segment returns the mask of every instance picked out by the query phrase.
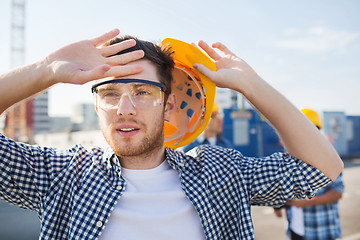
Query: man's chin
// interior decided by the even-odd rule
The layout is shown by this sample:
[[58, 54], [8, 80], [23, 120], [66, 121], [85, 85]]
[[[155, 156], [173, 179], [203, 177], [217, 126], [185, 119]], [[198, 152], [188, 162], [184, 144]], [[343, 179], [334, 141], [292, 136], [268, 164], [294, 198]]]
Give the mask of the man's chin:
[[137, 144], [129, 142], [125, 142], [117, 143], [119, 142], [115, 143], [111, 146], [114, 152], [117, 156], [136, 156], [140, 154], [142, 150], [142, 147]]
[[155, 151], [164, 144], [159, 141], [157, 142], [146, 140], [143, 141], [139, 143], [131, 142], [126, 142], [116, 143], [111, 146], [114, 152], [117, 156], [130, 157], [134, 157], [139, 156], [145, 154], [149, 154], [149, 152]]
[[143, 152], [141, 149], [137, 148], [128, 147], [124, 148], [114, 147], [113, 149], [114, 153], [118, 156], [127, 157], [135, 157], [140, 155], [144, 153]]

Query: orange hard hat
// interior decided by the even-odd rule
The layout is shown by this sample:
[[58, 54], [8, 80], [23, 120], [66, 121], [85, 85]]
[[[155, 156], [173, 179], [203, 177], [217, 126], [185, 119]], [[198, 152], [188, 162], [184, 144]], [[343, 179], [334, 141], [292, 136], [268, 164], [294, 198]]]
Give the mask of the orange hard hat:
[[202, 64], [211, 70], [215, 71], [216, 67], [213, 61], [198, 48], [190, 44], [175, 39], [167, 38], [161, 42], [161, 46], [165, 48], [170, 48], [174, 52], [172, 56], [175, 63], [175, 67], [173, 71], [172, 93], [175, 93], [176, 104], [176, 108], [173, 112], [169, 120], [165, 121], [164, 126], [164, 136], [165, 146], [172, 148], [177, 148], [185, 145], [194, 140], [197, 136], [201, 134], [207, 125], [210, 119], [213, 107], [215, 96], [215, 84], [193, 67], [193, 64], [198, 63]]

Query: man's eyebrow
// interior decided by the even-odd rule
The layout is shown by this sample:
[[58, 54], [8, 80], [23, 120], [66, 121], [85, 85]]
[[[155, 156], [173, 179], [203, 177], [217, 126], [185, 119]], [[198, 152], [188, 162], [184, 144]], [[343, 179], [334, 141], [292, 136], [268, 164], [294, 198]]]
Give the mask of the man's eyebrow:
[[111, 84], [107, 84], [99, 86], [98, 85], [98, 90], [111, 90], [118, 89], [114, 86], [116, 86], [116, 83], [109, 83]]
[[153, 86], [151, 84], [145, 83], [134, 83], [133, 86], [133, 88], [136, 88], [144, 86]]

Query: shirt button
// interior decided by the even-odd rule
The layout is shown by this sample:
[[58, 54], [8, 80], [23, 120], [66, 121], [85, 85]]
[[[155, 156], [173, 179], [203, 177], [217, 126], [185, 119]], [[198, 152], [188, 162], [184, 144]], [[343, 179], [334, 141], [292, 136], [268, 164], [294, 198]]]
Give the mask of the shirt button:
[[122, 186], [117, 186], [116, 189], [118, 190], [122, 190]]
[[99, 220], [96, 224], [97, 227], [102, 227], [103, 223], [100, 221]]

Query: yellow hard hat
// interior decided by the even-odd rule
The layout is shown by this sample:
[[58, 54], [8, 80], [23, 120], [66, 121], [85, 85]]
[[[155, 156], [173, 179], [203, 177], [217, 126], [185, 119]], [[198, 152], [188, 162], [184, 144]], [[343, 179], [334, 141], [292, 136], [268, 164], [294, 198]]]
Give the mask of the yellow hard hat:
[[318, 127], [318, 129], [322, 129], [322, 122], [320, 117], [318, 113], [317, 112], [307, 108], [303, 108], [302, 110], [301, 108], [301, 111], [314, 125]]
[[161, 46], [165, 48], [170, 48], [174, 52], [172, 56], [175, 63], [175, 67], [173, 71], [172, 91], [175, 95], [176, 101], [176, 108], [173, 112], [169, 120], [165, 121], [164, 126], [164, 136], [165, 146], [172, 148], [177, 148], [186, 145], [192, 141], [203, 132], [209, 121], [211, 116], [215, 95], [215, 84], [197, 70], [193, 68], [193, 64], [198, 63], [202, 64], [211, 70], [215, 71], [216, 67], [213, 61], [208, 57], [198, 48], [190, 44], [175, 39], [167, 38], [161, 42]]
[[219, 107], [216, 101], [214, 101], [212, 109], [212, 112], [215, 112], [219, 111]]

